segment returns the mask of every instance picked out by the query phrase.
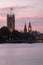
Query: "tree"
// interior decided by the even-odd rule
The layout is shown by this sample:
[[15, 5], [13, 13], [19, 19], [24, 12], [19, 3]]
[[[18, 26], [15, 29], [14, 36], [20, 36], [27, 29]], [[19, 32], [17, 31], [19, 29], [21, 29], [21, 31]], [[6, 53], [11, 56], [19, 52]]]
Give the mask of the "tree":
[[5, 27], [5, 26], [1, 28], [0, 31], [0, 39], [2, 36], [5, 40], [9, 39], [10, 33], [10, 32], [7, 27]]

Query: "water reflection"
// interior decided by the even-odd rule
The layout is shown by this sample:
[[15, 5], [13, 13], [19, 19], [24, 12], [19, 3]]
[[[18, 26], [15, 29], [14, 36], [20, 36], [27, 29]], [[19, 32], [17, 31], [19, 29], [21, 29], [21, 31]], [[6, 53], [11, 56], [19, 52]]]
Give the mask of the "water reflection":
[[0, 65], [43, 65], [43, 44], [1, 44], [0, 47]]

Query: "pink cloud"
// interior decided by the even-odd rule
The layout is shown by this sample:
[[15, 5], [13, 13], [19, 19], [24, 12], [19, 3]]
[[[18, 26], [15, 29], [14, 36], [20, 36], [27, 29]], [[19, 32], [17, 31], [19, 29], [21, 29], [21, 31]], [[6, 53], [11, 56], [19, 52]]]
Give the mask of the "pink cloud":
[[18, 15], [14, 16], [17, 18], [26, 17], [39, 17], [37, 18], [43, 17], [43, 13], [39, 12], [40, 13], [27, 13]]
[[14, 6], [10, 7], [0, 8], [2, 10], [7, 10], [11, 8], [14, 9], [23, 9], [28, 8], [32, 8], [34, 7], [30, 5], [26, 5], [24, 6]]

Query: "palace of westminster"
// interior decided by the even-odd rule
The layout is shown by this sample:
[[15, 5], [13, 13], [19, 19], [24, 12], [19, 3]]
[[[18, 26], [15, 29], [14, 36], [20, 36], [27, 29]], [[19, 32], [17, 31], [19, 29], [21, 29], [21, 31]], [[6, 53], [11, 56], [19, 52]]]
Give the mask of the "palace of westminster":
[[[13, 14], [7, 14], [7, 26], [10, 32], [11, 32], [15, 30], [15, 15]], [[25, 22], [24, 28], [24, 32], [28, 32], [26, 31], [31, 32], [32, 30], [31, 23], [29, 21], [28, 30]]]
[[[27, 27], [26, 23], [24, 24], [24, 30], [23, 30], [25, 32], [21, 33], [15, 29], [15, 15], [11, 13], [10, 14], [7, 14], [7, 29], [4, 28], [4, 30], [10, 29], [9, 30], [11, 33], [9, 34], [9, 32], [7, 34], [6, 31], [3, 31], [3, 28], [1, 28], [0, 35], [1, 37], [0, 37], [1, 43], [3, 39], [5, 39], [5, 41], [8, 40], [8, 42], [11, 42], [12, 41], [13, 42], [15, 40], [17, 42], [17, 39], [19, 42], [25, 42], [26, 41], [26, 42], [43, 42], [43, 34], [40, 33], [40, 32], [37, 32], [37, 31], [32, 31], [32, 27], [30, 21], [28, 27]], [[14, 33], [12, 34], [12, 32]], [[14, 40], [12, 41], [12, 39]], [[16, 34], [14, 35], [14, 34]], [[19, 35], [19, 34], [21, 34]], [[14, 31], [14, 32], [13, 31]], [[29, 33], [28, 33], [29, 32]], [[25, 34], [26, 33], [26, 34]]]

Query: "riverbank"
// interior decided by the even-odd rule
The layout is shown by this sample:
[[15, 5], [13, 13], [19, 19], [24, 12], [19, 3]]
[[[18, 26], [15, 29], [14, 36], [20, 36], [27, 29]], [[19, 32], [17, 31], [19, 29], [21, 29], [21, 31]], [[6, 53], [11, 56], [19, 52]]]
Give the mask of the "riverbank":
[[8, 40], [4, 41], [1, 41], [0, 43], [15, 43], [13, 44], [18, 43], [43, 43], [43, 40]]

